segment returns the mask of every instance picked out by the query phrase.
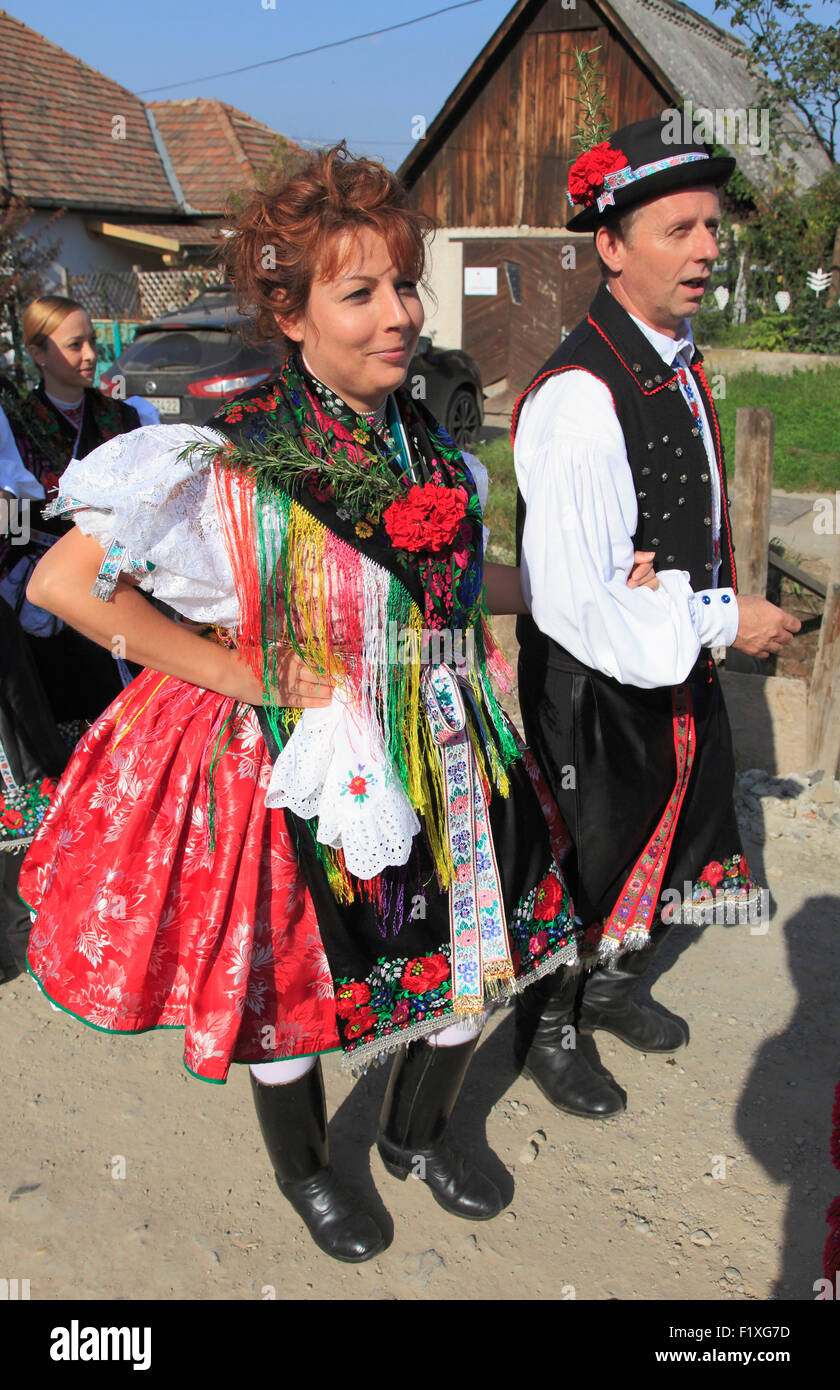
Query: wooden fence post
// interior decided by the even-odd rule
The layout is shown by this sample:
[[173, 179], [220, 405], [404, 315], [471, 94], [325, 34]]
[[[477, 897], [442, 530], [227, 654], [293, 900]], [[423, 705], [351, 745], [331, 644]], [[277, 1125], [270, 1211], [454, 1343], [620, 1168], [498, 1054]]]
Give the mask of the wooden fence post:
[[828, 585], [816, 656], [809, 691], [807, 711], [807, 762], [810, 769], [822, 768], [828, 777], [837, 775], [840, 758], [840, 534], [835, 539], [835, 550], [832, 569]]
[[744, 594], [766, 594], [768, 571], [768, 547], [773, 466], [775, 418], [771, 411], [761, 408], [738, 408], [736, 418], [735, 467], [732, 489], [732, 515], [739, 590]]

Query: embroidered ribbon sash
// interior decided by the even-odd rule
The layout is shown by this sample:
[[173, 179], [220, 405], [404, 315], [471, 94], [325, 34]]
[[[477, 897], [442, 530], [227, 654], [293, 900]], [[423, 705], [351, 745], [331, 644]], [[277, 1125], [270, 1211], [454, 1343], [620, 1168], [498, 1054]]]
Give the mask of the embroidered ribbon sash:
[[488, 804], [469, 738], [464, 704], [455, 675], [446, 667], [441, 665], [424, 670], [424, 695], [429, 725], [443, 761], [446, 806], [447, 835], [455, 872], [450, 895], [450, 928], [452, 955], [453, 1009], [456, 1016], [483, 1012], [486, 997], [499, 997], [511, 991], [514, 981], [500, 879], [489, 824]]
[[603, 927], [599, 948], [599, 957], [603, 961], [614, 959], [622, 949], [639, 949], [647, 944], [658, 906], [660, 890], [692, 769], [695, 755], [695, 735], [693, 709], [688, 685], [674, 687], [672, 694], [672, 713], [676, 774], [675, 784], [654, 834], [638, 859], [610, 916]]

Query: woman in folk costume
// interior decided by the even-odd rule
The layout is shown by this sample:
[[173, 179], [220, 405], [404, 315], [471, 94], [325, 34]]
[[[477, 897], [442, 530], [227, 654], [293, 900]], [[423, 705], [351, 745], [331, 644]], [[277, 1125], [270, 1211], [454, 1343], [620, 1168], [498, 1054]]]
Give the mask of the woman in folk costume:
[[42, 518], [43, 503], [52, 504], [59, 493], [62, 475], [72, 459], [83, 458], [108, 439], [157, 420], [157, 411], [139, 397], [126, 402], [108, 397], [93, 386], [97, 362], [96, 339], [91, 320], [81, 304], [65, 296], [49, 295], [31, 301], [23, 315], [23, 338], [28, 351], [41, 375], [41, 383], [22, 400], [8, 382], [0, 392], [0, 402], [8, 418], [14, 450], [0, 465], [0, 488], [29, 511], [28, 540], [22, 545], [0, 538], [0, 594], [17, 614], [56, 720], [79, 721], [95, 719], [131, 676], [122, 661], [114, 660], [87, 639], [26, 599], [26, 585], [36, 563], [57, 538], [71, 529], [71, 522], [60, 514]]
[[[29, 845], [42, 819], [55, 786], [54, 780], [65, 768], [72, 747], [62, 737], [35, 668], [22, 627], [11, 604], [0, 593], [0, 850], [14, 854]], [[25, 469], [2, 402], [20, 400], [12, 383], [0, 374], [0, 554], [5, 549], [15, 560], [26, 543], [30, 525], [25, 489], [30, 477]], [[0, 971], [16, 974], [14, 959], [4, 940], [0, 925]], [[0, 860], [0, 881], [5, 878], [6, 865]], [[0, 922], [6, 909], [0, 900]], [[23, 567], [27, 577], [31, 570], [31, 564]]]
[[[525, 760], [491, 690], [487, 666], [499, 662], [484, 621], [484, 607], [511, 612], [521, 605], [517, 570], [482, 564], [485, 476], [402, 386], [424, 319], [416, 284], [423, 271], [425, 223], [384, 168], [336, 147], [245, 206], [225, 250], [229, 271], [264, 340], [283, 334], [292, 351], [275, 378], [224, 406], [205, 429], [161, 425], [113, 441], [67, 471], [56, 510], [77, 524], [41, 564], [30, 591], [103, 645], [122, 633], [129, 657], [148, 666], [83, 739], [25, 864], [20, 891], [36, 913], [28, 966], [51, 1000], [89, 1023], [115, 1032], [184, 1025], [186, 1067], [203, 1080], [223, 1082], [232, 1061], [249, 1062], [256, 1109], [279, 1185], [322, 1249], [342, 1260], [366, 1260], [385, 1247], [379, 1226], [341, 1186], [329, 1166], [320, 1053], [340, 1049], [352, 1069], [395, 1054], [377, 1141], [387, 1169], [403, 1179], [422, 1157], [425, 1180], [445, 1210], [472, 1220], [496, 1216], [503, 1201], [493, 1182], [447, 1146], [443, 1135], [489, 1003], [576, 959], [576, 925], [558, 862], [564, 832], [534, 766]], [[167, 601], [191, 626], [175, 624], [147, 603], [134, 585]]]

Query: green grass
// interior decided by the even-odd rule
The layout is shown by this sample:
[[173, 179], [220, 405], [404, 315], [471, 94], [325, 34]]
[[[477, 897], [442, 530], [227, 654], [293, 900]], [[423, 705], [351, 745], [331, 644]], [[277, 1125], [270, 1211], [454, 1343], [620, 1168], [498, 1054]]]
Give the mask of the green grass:
[[[797, 371], [792, 376], [776, 377], [753, 371], [725, 377], [726, 397], [716, 400], [723, 436], [728, 476], [734, 474], [735, 426], [737, 408], [761, 406], [773, 411], [775, 418], [774, 486], [790, 492], [833, 492], [840, 488], [840, 368], [833, 366], [814, 371]], [[491, 532], [489, 558], [500, 563], [514, 563], [516, 486], [511, 447], [507, 435], [472, 448], [487, 468], [490, 478], [489, 499], [485, 520]]]
[[499, 563], [511, 564], [515, 562], [515, 520], [517, 489], [513, 460], [513, 454], [507, 434], [488, 443], [474, 446], [473, 451], [487, 469], [490, 478], [488, 505], [483, 518], [490, 531], [489, 559]]
[[796, 371], [789, 376], [772, 376], [754, 371], [725, 376], [726, 397], [716, 401], [721, 424], [728, 474], [734, 474], [736, 412], [739, 407], [765, 407], [775, 414], [774, 486], [790, 492], [833, 492], [840, 487], [840, 367], [829, 366], [816, 370]]

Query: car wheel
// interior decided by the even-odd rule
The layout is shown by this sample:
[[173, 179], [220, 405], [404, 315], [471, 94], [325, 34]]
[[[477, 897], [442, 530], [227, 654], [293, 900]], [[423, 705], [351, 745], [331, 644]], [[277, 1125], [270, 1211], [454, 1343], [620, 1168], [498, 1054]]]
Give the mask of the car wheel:
[[481, 422], [477, 400], [473, 392], [468, 387], [460, 387], [455, 391], [448, 405], [445, 424], [450, 435], [457, 446], [463, 448], [476, 437]]

